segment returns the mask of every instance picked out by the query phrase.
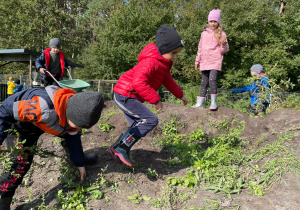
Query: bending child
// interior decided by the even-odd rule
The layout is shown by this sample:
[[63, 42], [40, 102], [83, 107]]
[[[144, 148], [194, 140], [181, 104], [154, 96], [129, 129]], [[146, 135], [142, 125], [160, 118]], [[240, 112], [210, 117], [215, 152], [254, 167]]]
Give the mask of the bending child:
[[170, 70], [173, 63], [177, 58], [178, 53], [183, 49], [183, 42], [180, 36], [174, 28], [166, 25], [161, 25], [157, 31], [156, 36], [156, 44], [150, 43], [143, 49], [138, 58], [139, 63], [120, 77], [114, 88], [114, 102], [124, 113], [130, 126], [109, 149], [115, 161], [119, 163], [123, 163], [133, 168], [133, 163], [129, 156], [130, 149], [140, 138], [146, 136], [146, 134], [156, 127], [158, 123], [158, 119], [156, 115], [147, 108], [143, 103], [146, 101], [154, 105], [156, 110], [159, 111], [164, 107], [157, 92], [159, 88], [163, 85], [177, 98], [181, 99], [185, 106], [189, 101], [183, 96], [183, 92], [179, 86], [172, 77]]
[[217, 104], [217, 78], [218, 72], [220, 72], [222, 68], [223, 55], [229, 51], [229, 46], [227, 40], [226, 33], [222, 30], [221, 21], [221, 11], [213, 9], [208, 16], [208, 25], [204, 29], [201, 35], [196, 58], [195, 63], [195, 70], [199, 69], [202, 73], [202, 77], [200, 91], [200, 96], [197, 96], [197, 103], [191, 107], [203, 109], [204, 107], [205, 99], [207, 91], [208, 83], [210, 87], [211, 99], [211, 104], [209, 110], [216, 111], [218, 107]]
[[64, 139], [64, 143], [67, 145], [71, 161], [78, 169], [80, 173], [80, 179], [82, 180], [86, 177], [85, 165], [89, 162], [95, 162], [95, 157], [88, 154], [84, 154], [81, 142], [81, 135], [77, 128], [89, 128], [98, 122], [103, 108], [103, 100], [100, 93], [96, 92], [86, 92], [76, 93], [71, 89], [62, 89], [56, 86], [49, 86], [44, 89], [38, 89], [34, 88], [19, 92], [4, 100], [0, 108], [0, 145], [5, 141], [8, 149], [15, 147], [17, 136], [14, 132], [6, 132], [10, 129], [15, 129], [19, 134], [19, 142], [26, 141], [22, 146], [23, 151], [25, 155], [17, 154], [10, 154], [11, 165], [5, 169], [0, 178], [0, 210], [6, 210], [10, 209], [10, 205], [15, 191], [22, 181], [31, 166], [34, 154], [28, 148], [35, 146], [40, 136], [45, 132]]
[[[269, 81], [267, 77], [266, 77], [264, 73], [262, 73], [263, 67], [261, 64], [255, 64], [250, 68], [251, 74], [252, 77], [256, 77], [257, 81], [256, 79], [251, 85], [243, 87], [244, 88], [232, 89], [231, 92], [234, 93], [239, 93], [247, 91], [250, 91], [251, 95], [251, 99], [250, 104], [248, 107], [248, 111], [249, 111], [255, 115], [257, 115], [260, 113], [266, 113], [266, 110], [269, 105], [270, 102], [269, 97]], [[260, 98], [262, 94], [262, 91], [267, 93], [267, 99], [265, 100], [261, 100]]]

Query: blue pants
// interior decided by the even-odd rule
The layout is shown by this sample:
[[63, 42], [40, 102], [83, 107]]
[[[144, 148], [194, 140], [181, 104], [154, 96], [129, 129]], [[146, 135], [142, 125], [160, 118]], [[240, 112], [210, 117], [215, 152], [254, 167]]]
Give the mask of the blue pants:
[[117, 106], [123, 111], [125, 115], [130, 127], [132, 127], [131, 131], [135, 134], [140, 137], [144, 137], [144, 136], [158, 125], [158, 119], [156, 115], [148, 109], [145, 105], [141, 103], [138, 99], [124, 96], [116, 93], [114, 95], [114, 101]]

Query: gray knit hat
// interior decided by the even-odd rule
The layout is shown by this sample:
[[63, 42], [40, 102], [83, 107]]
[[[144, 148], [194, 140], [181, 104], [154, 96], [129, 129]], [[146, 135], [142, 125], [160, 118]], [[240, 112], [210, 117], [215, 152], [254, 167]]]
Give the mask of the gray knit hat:
[[104, 105], [104, 102], [102, 97], [100, 93], [91, 91], [86, 91], [88, 92], [81, 92], [74, 95], [69, 98], [67, 102], [66, 113], [66, 117], [73, 123], [77, 126], [81, 128], [90, 128], [98, 122]]
[[50, 40], [49, 46], [50, 48], [57, 47], [59, 50], [61, 47], [61, 42], [59, 38], [54, 38]]
[[252, 71], [258, 74], [260, 74], [262, 72], [263, 68], [264, 67], [260, 64], [256, 64], [254, 65], [249, 69]]

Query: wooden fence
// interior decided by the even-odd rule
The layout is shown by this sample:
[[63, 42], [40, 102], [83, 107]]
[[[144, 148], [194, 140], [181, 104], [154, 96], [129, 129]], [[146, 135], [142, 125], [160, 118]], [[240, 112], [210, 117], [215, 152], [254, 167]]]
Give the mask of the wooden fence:
[[113, 89], [118, 80], [88, 80], [85, 82], [88, 82], [91, 86], [87, 89], [90, 90], [97, 91], [101, 93], [104, 98], [104, 100], [112, 100], [113, 98]]

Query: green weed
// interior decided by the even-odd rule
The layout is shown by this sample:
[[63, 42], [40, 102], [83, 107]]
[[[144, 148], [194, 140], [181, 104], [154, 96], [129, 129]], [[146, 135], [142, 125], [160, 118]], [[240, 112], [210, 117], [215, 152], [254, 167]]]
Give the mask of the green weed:
[[114, 129], [114, 127], [108, 123], [99, 123], [97, 124], [101, 131], [104, 132], [108, 132]]
[[107, 119], [111, 116], [121, 113], [121, 111], [117, 112], [113, 112], [109, 110], [108, 113], [102, 116], [101, 116], [99, 120]]
[[128, 199], [133, 201], [131, 202], [134, 204], [140, 204], [140, 201], [147, 201], [151, 200], [151, 197], [142, 196], [141, 193], [136, 190], [134, 192], [136, 193], [130, 196], [127, 196]]

